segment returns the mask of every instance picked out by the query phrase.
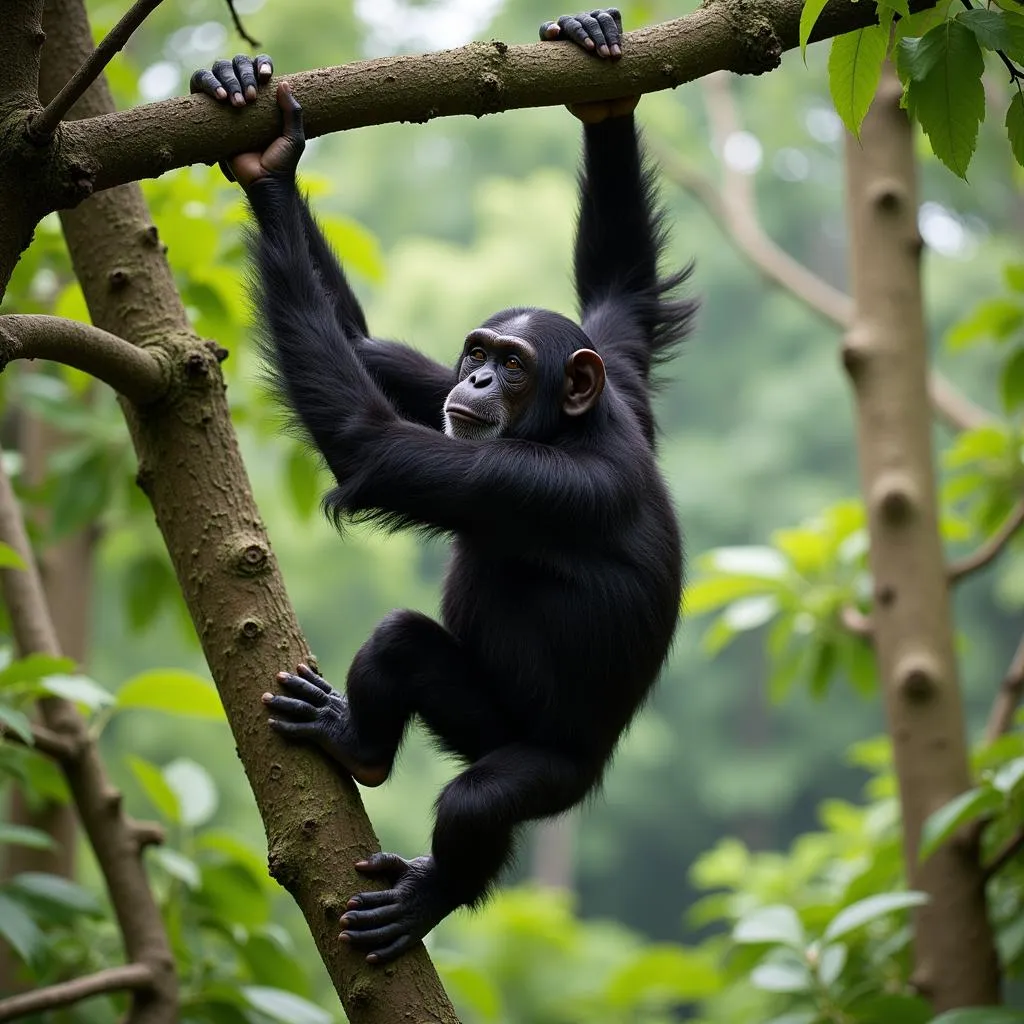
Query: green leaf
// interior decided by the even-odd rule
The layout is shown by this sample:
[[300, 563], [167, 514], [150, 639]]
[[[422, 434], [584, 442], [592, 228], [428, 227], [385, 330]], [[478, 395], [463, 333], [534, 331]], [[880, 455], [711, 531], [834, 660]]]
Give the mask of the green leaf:
[[741, 918], [734, 927], [732, 938], [738, 944], [766, 943], [779, 944], [802, 951], [806, 943], [806, 938], [803, 926], [795, 910], [790, 906], [778, 904], [759, 908]]
[[700, 615], [715, 610], [740, 598], [763, 594], [778, 589], [777, 584], [760, 577], [722, 575], [702, 577], [693, 581], [685, 588], [683, 599], [683, 610], [686, 615]]
[[623, 967], [613, 973], [605, 989], [606, 996], [611, 1006], [622, 1009], [643, 1006], [655, 1000], [677, 1002], [691, 1001], [711, 996], [721, 988], [722, 980], [714, 962], [710, 957], [695, 951], [667, 945], [653, 945], [645, 948]]
[[224, 720], [224, 712], [216, 691], [212, 686], [200, 677], [184, 670], [158, 669], [144, 672], [132, 678], [121, 687], [116, 696], [117, 709], [140, 708], [217, 720]]
[[1024, 166], [1024, 97], [1018, 91], [1012, 98], [1006, 116], [1005, 121], [1012, 152], [1019, 165]]
[[[964, 178], [976, 146], [979, 124], [984, 118], [985, 102], [983, 85], [984, 59], [975, 34], [958, 21], [948, 21], [928, 32], [915, 51], [911, 69], [912, 80], [908, 97], [912, 111], [928, 137], [936, 156], [957, 175]], [[922, 75], [922, 67], [928, 68]]]
[[335, 1017], [317, 1005], [294, 994], [280, 989], [258, 986], [241, 986], [241, 994], [252, 1008], [283, 1024], [334, 1024]]
[[56, 845], [54, 840], [46, 833], [38, 829], [27, 826], [0, 822], [0, 844], [16, 845], [36, 849], [54, 849]]
[[1007, 414], [1013, 414], [1024, 402], [1024, 347], [1019, 347], [1010, 357], [1003, 366], [1000, 379], [1001, 396], [1004, 408]]
[[38, 965], [45, 949], [45, 940], [43, 934], [22, 906], [0, 892], [0, 934], [26, 963], [32, 966]]
[[43, 688], [49, 693], [83, 706], [92, 712], [114, 703], [114, 696], [107, 690], [89, 677], [82, 675], [49, 675], [42, 680]]
[[972, 311], [969, 316], [955, 324], [946, 335], [946, 343], [953, 352], [969, 347], [970, 343], [982, 338], [989, 338], [999, 341], [1005, 341], [1017, 332], [1024, 324], [1024, 305], [1019, 301], [1008, 298], [995, 298], [979, 303]]
[[26, 565], [18, 553], [7, 544], [0, 542], [0, 568], [13, 568], [22, 570], [26, 569]]
[[968, 28], [976, 37], [980, 45], [990, 50], [1012, 51], [1019, 48], [1024, 38], [1024, 32], [1013, 16], [997, 9], [976, 8], [972, 10], [959, 12], [956, 19]]
[[74, 659], [38, 654], [31, 654], [23, 658], [10, 662], [0, 672], [0, 689], [39, 681], [48, 675], [73, 671], [75, 667]]
[[880, 894], [863, 899], [841, 910], [832, 920], [826, 928], [823, 938], [823, 942], [832, 942], [869, 923], [893, 912], [923, 905], [928, 902], [928, 896], [920, 892], [911, 891]]
[[31, 722], [29, 718], [22, 712], [10, 707], [0, 705], [0, 737], [7, 731], [17, 736], [28, 746], [34, 745]]
[[175, 578], [164, 556], [149, 551], [136, 559], [127, 570], [124, 593], [124, 604], [132, 630], [141, 631], [153, 623], [176, 585]]
[[133, 774], [148, 798], [164, 819], [174, 823], [180, 822], [181, 814], [177, 796], [164, 777], [160, 769], [150, 762], [133, 755], [128, 755], [126, 760]]
[[204, 824], [211, 819], [216, 811], [218, 803], [218, 794], [214, 783], [208, 772], [199, 764], [187, 758], [179, 758], [165, 766], [163, 770], [164, 778], [175, 794], [180, 808], [182, 823], [193, 828]]
[[92, 892], [63, 877], [43, 872], [23, 872], [12, 878], [8, 884], [9, 890], [42, 909], [58, 916], [79, 915], [99, 916], [103, 913], [100, 903]]
[[1024, 1012], [1002, 1007], [981, 1007], [977, 1008], [964, 1008], [948, 1011], [933, 1019], [931, 1024], [1024, 1024]]
[[850, 133], [858, 137], [861, 125], [877, 89], [887, 51], [889, 35], [888, 29], [875, 25], [836, 37], [832, 41], [828, 63], [829, 88], [837, 112]]
[[805, 0], [801, 13], [799, 29], [799, 37], [801, 53], [806, 64], [806, 47], [813, 28], [828, 1], [829, 0]]
[[1002, 797], [998, 790], [986, 785], [966, 791], [931, 814], [923, 824], [919, 860], [924, 862], [951, 835], [967, 823], [1002, 807]]
[[473, 1013], [472, 1019], [488, 1022], [499, 1020], [502, 1014], [501, 996], [496, 986], [481, 969], [463, 961], [447, 962], [441, 960], [436, 961], [445, 989], [450, 993], [457, 1006], [467, 1006]]
[[785, 963], [766, 962], [758, 965], [750, 974], [750, 981], [755, 987], [769, 992], [796, 993], [809, 991], [813, 986], [813, 980], [807, 967], [797, 962]]
[[932, 1020], [933, 1014], [930, 1005], [918, 997], [899, 995], [872, 995], [854, 1001], [849, 1007], [849, 1011], [858, 1024], [927, 1024]]
[[733, 632], [749, 631], [761, 627], [772, 619], [779, 612], [779, 604], [777, 599], [771, 595], [746, 598], [732, 603], [724, 610], [723, 617], [724, 621]]
[[201, 887], [201, 880], [200, 869], [196, 863], [178, 851], [165, 846], [153, 847], [150, 853], [150, 857], [164, 868], [166, 872], [174, 878], [180, 881], [191, 890], [196, 891]]
[[820, 983], [827, 988], [833, 986], [840, 976], [846, 964], [848, 951], [846, 946], [840, 943], [825, 945], [820, 951], [817, 964], [817, 972]]
[[992, 779], [992, 784], [995, 789], [1004, 794], [1014, 793], [1024, 776], [1024, 756], [1013, 760], [1002, 766]]

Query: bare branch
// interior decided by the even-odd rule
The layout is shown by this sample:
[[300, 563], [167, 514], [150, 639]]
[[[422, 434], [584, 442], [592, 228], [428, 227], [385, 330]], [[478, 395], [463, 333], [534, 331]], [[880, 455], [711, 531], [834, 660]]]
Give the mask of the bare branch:
[[1008, 731], [1012, 725], [1015, 712], [1024, 693], [1024, 638], [1022, 638], [1016, 650], [994, 701], [985, 730], [985, 743], [990, 744]]
[[[57, 761], [72, 760], [80, 752], [77, 744], [70, 738], [57, 733], [41, 725], [33, 724], [32, 729], [33, 748]], [[11, 730], [0, 725], [0, 740], [17, 743], [24, 743], [22, 737]]]
[[131, 964], [99, 971], [94, 974], [24, 993], [0, 1000], [0, 1022], [58, 1009], [97, 995], [121, 991], [150, 989], [153, 984], [153, 973], [147, 966], [140, 964]]
[[161, 365], [152, 353], [93, 326], [55, 316], [11, 314], [0, 317], [0, 373], [12, 359], [51, 359], [79, 369], [108, 384], [135, 404], [143, 404], [153, 401], [164, 393], [167, 383]]
[[951, 564], [948, 568], [948, 580], [952, 584], [990, 564], [1005, 547], [1024, 523], [1024, 499], [1020, 499], [999, 528], [973, 553]]
[[[848, 295], [828, 283], [791, 256], [766, 234], [760, 221], [751, 177], [722, 162], [724, 182], [722, 188], [660, 146], [657, 152], [659, 163], [667, 176], [702, 203], [736, 247], [767, 280], [788, 292], [827, 322], [846, 331], [851, 323], [852, 303]], [[973, 429], [993, 422], [993, 417], [964, 396], [938, 372], [929, 370], [929, 394], [936, 415], [953, 430]], [[721, 72], [706, 77], [701, 83], [715, 151], [721, 153], [726, 140], [742, 127], [727, 73]]]
[[[70, 701], [48, 697], [38, 703], [45, 727], [77, 747], [78, 756], [60, 762], [82, 823], [102, 872], [131, 966], [114, 970], [144, 970], [149, 981], [145, 998], [136, 1000], [129, 1016], [130, 1024], [174, 1024], [177, 1020], [177, 984], [172, 953], [139, 853], [140, 846], [121, 806], [121, 795], [110, 783], [87, 724]], [[0, 539], [18, 553], [26, 569], [0, 569], [0, 584], [18, 654], [22, 656], [35, 652], [56, 656], [61, 654], [34, 556], [29, 544], [23, 519], [9, 480], [0, 463]]]
[[132, 7], [98, 45], [91, 55], [67, 83], [39, 114], [31, 119], [28, 126], [28, 136], [39, 145], [47, 143], [66, 113], [98, 77], [102, 74], [105, 67], [125, 45], [130, 37], [152, 11], [160, 4], [161, 0], [137, 0]]
[[983, 869], [985, 882], [987, 882], [1006, 866], [1019, 854], [1024, 850], [1024, 827], [1009, 837], [1000, 849], [994, 854], [992, 859]]
[[227, 5], [236, 31], [245, 42], [255, 49], [261, 48], [262, 44], [247, 32], [237, 12], [234, 0], [226, 0]]
[[[802, 0], [768, 0], [758, 5], [755, 29], [744, 6], [727, 0], [711, 0], [686, 17], [625, 34], [625, 56], [614, 64], [594, 60], [570, 44], [546, 42], [512, 46], [503, 42], [475, 43], [440, 53], [382, 58], [288, 76], [304, 106], [307, 137], [372, 125], [397, 122], [423, 122], [437, 117], [467, 114], [477, 116], [518, 108], [555, 105], [663, 90], [726, 68], [739, 73], [761, 73], [777, 68], [783, 51], [797, 46]], [[267, 145], [278, 133], [279, 113], [269, 93], [241, 115], [202, 96], [183, 97], [60, 126], [71, 150], [89, 153], [95, 191], [196, 163], [213, 163], [234, 153]], [[817, 21], [812, 39], [823, 39], [873, 23], [876, 10], [855, 0], [832, 0]], [[932, 7], [930, 0], [914, 0], [913, 10]]]

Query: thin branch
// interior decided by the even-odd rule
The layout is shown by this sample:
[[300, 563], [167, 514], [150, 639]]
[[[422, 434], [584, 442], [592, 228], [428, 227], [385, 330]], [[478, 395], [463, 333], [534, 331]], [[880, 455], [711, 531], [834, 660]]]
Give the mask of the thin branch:
[[[818, 276], [775, 243], [765, 232], [760, 221], [751, 177], [722, 162], [724, 180], [721, 189], [705, 175], [688, 165], [663, 147], [657, 147], [657, 157], [665, 175], [700, 201], [743, 256], [770, 282], [788, 292], [825, 321], [845, 331], [852, 321], [852, 304], [849, 296]], [[935, 412], [952, 430], [974, 429], [993, 422], [993, 417], [967, 398], [937, 371], [929, 370], [929, 394]], [[742, 128], [726, 72], [711, 74], [701, 82], [715, 152], [721, 153], [726, 140]]]
[[162, 367], [152, 353], [111, 334], [86, 324], [53, 316], [12, 314], [0, 316], [0, 373], [12, 359], [51, 359], [79, 369], [106, 383], [136, 404], [145, 404], [161, 396], [167, 387]]
[[[130, 965], [114, 970], [131, 972], [118, 977], [140, 978], [145, 970], [148, 988], [144, 998], [136, 1000], [128, 1020], [142, 1024], [174, 1024], [178, 1016], [177, 987], [173, 958], [160, 914], [139, 854], [140, 846], [132, 823], [123, 812], [121, 795], [110, 783], [88, 725], [70, 701], [52, 697], [38, 701], [45, 727], [78, 747], [77, 757], [60, 762], [80, 818], [105, 881]], [[0, 586], [19, 657], [35, 652], [59, 657], [60, 649], [21, 511], [0, 459], [0, 539], [18, 554], [26, 569], [0, 568]]]
[[[995, 51], [1009, 72], [1011, 83], [1018, 83], [1024, 80], [1024, 72], [1021, 71], [1002, 49], [998, 49]], [[961, 0], [962, 5], [969, 11], [976, 10], [970, 0]]]
[[961, 581], [965, 577], [983, 568], [992, 562], [1009, 542], [1024, 523], [1024, 499], [1020, 499], [1001, 525], [976, 551], [965, 557], [952, 563], [948, 568], [948, 579], [951, 584]]
[[1013, 723], [1014, 715], [1024, 693], [1024, 638], [1022, 638], [1011, 661], [992, 706], [985, 732], [985, 742], [988, 746], [1009, 730]]
[[992, 878], [1024, 850], [1024, 827], [1013, 834], [993, 856], [992, 860], [983, 867], [984, 878], [986, 882]]
[[31, 119], [28, 126], [29, 139], [38, 144], [48, 143], [65, 114], [103, 72], [104, 68], [125, 45], [130, 37], [162, 0], [137, 0], [132, 7], [98, 45], [79, 69], [42, 111]]
[[[73, 760], [79, 752], [79, 748], [72, 738], [60, 734], [41, 725], [33, 724], [31, 729], [32, 733], [32, 747], [42, 753], [58, 761], [66, 761]], [[20, 735], [0, 724], [0, 740], [22, 744], [24, 740]]]
[[[758, 5], [754, 30], [744, 7], [727, 0], [710, 0], [688, 16], [626, 33], [623, 58], [613, 64], [594, 60], [569, 43], [543, 42], [513, 46], [500, 41], [472, 44], [439, 53], [393, 56], [288, 76], [306, 112], [305, 127], [308, 138], [370, 125], [400, 122], [423, 122], [438, 117], [468, 114], [478, 116], [507, 110], [613, 98], [671, 88], [722, 69], [750, 75], [770, 71], [780, 64], [782, 51], [798, 46], [802, 0], [766, 0]], [[267, 145], [279, 131], [279, 112], [269, 89], [243, 113], [216, 104], [204, 96], [183, 97], [61, 125], [71, 151], [88, 153], [92, 188], [98, 191], [195, 163], [214, 163], [234, 153]], [[876, 9], [855, 0], [831, 0], [816, 23], [811, 39], [820, 41], [876, 22]], [[934, 6], [933, 0], [911, 0], [912, 11]]]
[[76, 1003], [96, 995], [129, 990], [135, 991], [152, 988], [153, 984], [153, 973], [147, 966], [140, 964], [130, 964], [100, 971], [90, 975], [0, 1000], [0, 1022], [50, 1011]]
[[237, 12], [234, 0], [226, 0], [227, 5], [236, 31], [241, 37], [246, 42], [255, 49], [260, 49], [262, 45], [260, 42], [248, 34]]

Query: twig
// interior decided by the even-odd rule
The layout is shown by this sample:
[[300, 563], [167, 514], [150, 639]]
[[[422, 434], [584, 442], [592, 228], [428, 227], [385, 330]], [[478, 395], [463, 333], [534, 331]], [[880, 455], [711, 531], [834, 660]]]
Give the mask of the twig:
[[24, 993], [0, 1000], [0, 1022], [53, 1010], [79, 1002], [92, 996], [119, 991], [149, 989], [153, 984], [153, 975], [151, 970], [143, 964], [129, 964], [99, 971], [94, 974]]
[[985, 567], [994, 560], [1024, 523], [1024, 499], [1018, 501], [1000, 527], [973, 553], [951, 564], [948, 568], [948, 579], [950, 583], [958, 582], [968, 575]]
[[[1004, 51], [1000, 50], [995, 51], [1009, 72], [1011, 83], [1019, 83], [1024, 80], [1024, 73], [1013, 62]], [[975, 10], [970, 0], [961, 0], [962, 5], [968, 10]]]
[[1013, 834], [993, 856], [992, 860], [983, 867], [984, 881], [988, 881], [1000, 871], [1024, 849], [1024, 827]]
[[106, 66], [150, 13], [160, 4], [161, 0], [135, 0], [137, 1], [100, 43], [67, 83], [37, 116], [32, 117], [27, 129], [29, 138], [38, 145], [48, 143], [65, 114], [101, 74]]
[[[32, 747], [57, 761], [72, 760], [77, 754], [79, 749], [74, 740], [38, 724], [32, 724]], [[20, 743], [24, 742], [21, 736], [13, 731], [0, 725], [0, 739], [10, 742]]]
[[[38, 701], [45, 727], [78, 746], [77, 757], [60, 762], [80, 818], [105, 881], [130, 965], [112, 970], [128, 972], [117, 976], [138, 979], [146, 972], [146, 997], [136, 1000], [128, 1021], [144, 1021], [148, 1024], [174, 1024], [178, 1018], [177, 984], [173, 958], [160, 914], [139, 855], [140, 845], [133, 822], [123, 813], [121, 795], [110, 783], [94, 740], [84, 719], [70, 701], [52, 697]], [[18, 655], [37, 653], [59, 656], [60, 648], [21, 512], [0, 459], [0, 539], [19, 555], [25, 569], [0, 569], [0, 585]], [[0, 1004], [9, 1007], [12, 999]]]
[[988, 746], [1009, 730], [1013, 722], [1014, 715], [1024, 692], [1024, 638], [1022, 638], [1011, 661], [992, 706], [985, 732], [985, 742]]
[[[818, 276], [776, 244], [765, 232], [760, 222], [750, 176], [733, 169], [723, 162], [724, 183], [721, 189], [707, 176], [688, 166], [662, 147], [657, 147], [658, 162], [669, 178], [700, 201], [736, 247], [767, 280], [788, 292], [826, 321], [844, 330], [848, 329], [853, 317], [850, 297]], [[929, 372], [929, 393], [935, 413], [953, 430], [976, 429], [993, 421], [993, 417], [966, 397], [937, 371]], [[715, 150], [721, 152], [726, 140], [741, 127], [726, 72], [717, 72], [701, 80]]]
[[161, 365], [151, 353], [116, 336], [86, 324], [53, 316], [12, 314], [0, 317], [0, 373], [12, 359], [51, 359], [81, 370], [108, 384], [137, 405], [151, 402], [165, 392], [166, 383]]
[[256, 49], [261, 48], [262, 44], [247, 33], [236, 10], [234, 0], [226, 0], [227, 5], [235, 28], [239, 35], [251, 46]]

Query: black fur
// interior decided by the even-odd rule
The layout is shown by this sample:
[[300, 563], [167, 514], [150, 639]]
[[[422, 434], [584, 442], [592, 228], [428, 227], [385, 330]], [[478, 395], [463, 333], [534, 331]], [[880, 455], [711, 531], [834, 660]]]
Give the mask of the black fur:
[[[286, 677], [287, 688], [315, 709], [315, 721], [278, 722], [281, 730], [317, 742], [350, 769], [375, 765], [380, 782], [390, 769], [410, 717], [418, 715], [446, 748], [468, 765], [439, 797], [431, 857], [409, 862], [382, 854], [363, 869], [386, 875], [394, 886], [387, 897], [364, 893], [353, 900], [344, 921], [347, 939], [381, 961], [397, 954], [458, 905], [479, 903], [509, 857], [517, 824], [572, 808], [597, 785], [619, 739], [660, 673], [676, 627], [682, 581], [681, 543], [667, 490], [655, 466], [650, 374], [686, 333], [695, 304], [667, 296], [689, 273], [657, 276], [664, 229], [630, 115], [586, 127], [575, 268], [582, 327], [557, 314], [526, 307], [498, 312], [484, 326], [516, 323], [514, 333], [536, 347], [539, 369], [533, 404], [502, 438], [468, 442], [441, 434], [441, 407], [458, 374], [403, 346], [370, 339], [362, 310], [292, 181], [271, 177], [255, 184], [249, 195], [260, 226], [255, 249], [273, 379], [338, 481], [324, 503], [336, 522], [348, 518], [453, 537], [440, 624], [414, 612], [392, 612], [363, 646], [349, 671], [346, 700], [313, 675]], [[607, 383], [594, 409], [571, 418], [561, 408], [566, 360], [579, 348], [594, 348], [607, 364]]]

